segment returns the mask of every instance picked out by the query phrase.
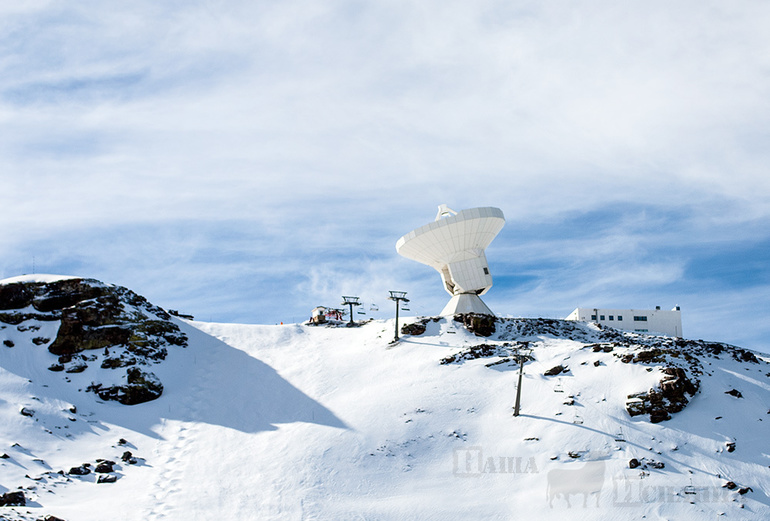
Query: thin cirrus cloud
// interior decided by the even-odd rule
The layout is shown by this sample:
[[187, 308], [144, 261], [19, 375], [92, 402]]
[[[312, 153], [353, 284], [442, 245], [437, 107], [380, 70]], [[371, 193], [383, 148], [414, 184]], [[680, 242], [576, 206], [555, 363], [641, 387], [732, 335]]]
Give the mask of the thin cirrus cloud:
[[620, 6], [612, 2], [581, 2], [567, 6], [522, 1], [442, 2], [244, 2], [135, 2], [124, 7], [44, 2], [0, 7], [0, 160], [1, 276], [36, 270], [73, 272], [127, 285], [165, 306], [186, 309], [204, 319], [272, 323], [304, 317], [315, 304], [336, 305], [342, 292], [358, 293], [373, 301], [389, 289], [409, 290], [414, 312], [435, 314], [447, 300], [435, 272], [395, 255], [396, 238], [433, 218], [438, 203], [457, 208], [487, 205], [502, 207], [509, 222], [488, 252], [496, 285], [485, 298], [500, 314], [564, 316], [576, 305], [683, 306], [686, 335], [729, 341], [765, 350], [768, 301], [766, 260], [770, 214], [770, 176], [766, 176], [770, 91], [767, 23], [770, 7], [758, 2], [658, 2]]

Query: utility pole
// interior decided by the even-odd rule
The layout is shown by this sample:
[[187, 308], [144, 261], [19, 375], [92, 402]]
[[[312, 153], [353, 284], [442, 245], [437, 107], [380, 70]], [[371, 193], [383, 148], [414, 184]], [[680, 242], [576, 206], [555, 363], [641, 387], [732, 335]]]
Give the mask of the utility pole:
[[520, 365], [519, 370], [517, 391], [513, 416], [519, 416], [520, 410], [521, 391], [523, 375], [523, 370], [524, 362], [528, 355], [531, 351], [528, 347], [528, 342], [520, 342], [516, 349], [516, 353], [515, 356]]
[[358, 306], [362, 304], [359, 300], [359, 297], [349, 296], [343, 296], [343, 303], [340, 305], [348, 305], [350, 309], [350, 318], [348, 326], [351, 327], [355, 325], [353, 318], [354, 314], [353, 313], [353, 306]]
[[390, 295], [389, 299], [395, 301], [396, 306], [395, 329], [395, 337], [393, 342], [397, 342], [399, 339], [399, 330], [398, 326], [400, 301], [409, 302], [409, 300], [405, 297], [407, 292], [395, 291], [389, 291]]

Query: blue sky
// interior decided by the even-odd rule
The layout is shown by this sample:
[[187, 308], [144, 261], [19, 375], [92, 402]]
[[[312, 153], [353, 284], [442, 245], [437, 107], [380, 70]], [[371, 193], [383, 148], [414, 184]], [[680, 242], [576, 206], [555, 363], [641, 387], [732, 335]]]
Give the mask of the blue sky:
[[397, 256], [394, 243], [401, 235], [433, 219], [441, 202], [455, 209], [493, 205], [503, 209], [508, 223], [487, 252], [495, 284], [484, 300], [502, 315], [564, 317], [577, 305], [638, 308], [682, 306], [685, 336], [729, 342], [770, 352], [770, 147], [770, 7], [762, 2], [595, 2], [548, 3], [521, 1], [212, 1], [139, 1], [124, 5], [40, 1], [0, 7], [0, 278], [36, 271], [82, 275], [128, 286], [167, 308], [180, 308], [203, 320], [263, 323], [304, 320], [315, 305], [336, 305], [344, 293], [378, 304], [383, 317], [391, 305], [384, 297], [390, 289], [408, 290], [414, 313], [436, 314], [448, 299], [434, 270]]

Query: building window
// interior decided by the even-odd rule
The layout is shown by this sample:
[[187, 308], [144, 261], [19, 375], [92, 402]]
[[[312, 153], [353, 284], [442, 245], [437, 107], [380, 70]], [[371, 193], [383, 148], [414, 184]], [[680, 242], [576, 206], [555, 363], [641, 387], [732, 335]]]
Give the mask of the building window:
[[605, 315], [600, 315], [600, 320], [603, 321], [605, 320]]
[[647, 316], [634, 316], [634, 321], [647, 321]]
[[622, 315], [618, 315], [617, 318], [618, 321], [622, 321], [623, 319]]
[[484, 267], [483, 270], [485, 275], [489, 275], [489, 271], [487, 267]]
[[609, 315], [609, 320], [612, 321], [614, 320], [614, 316], [613, 315]]
[[597, 319], [597, 315], [591, 315], [591, 320], [596, 321]]

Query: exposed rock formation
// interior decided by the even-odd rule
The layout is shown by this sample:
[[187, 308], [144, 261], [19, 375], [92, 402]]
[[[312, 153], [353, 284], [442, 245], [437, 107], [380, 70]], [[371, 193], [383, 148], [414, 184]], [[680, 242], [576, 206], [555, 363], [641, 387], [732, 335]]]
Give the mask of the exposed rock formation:
[[685, 370], [679, 367], [668, 367], [662, 370], [665, 376], [661, 379], [658, 389], [651, 389], [646, 392], [636, 393], [628, 396], [629, 401], [625, 404], [627, 411], [632, 417], [642, 414], [649, 414], [651, 423], [656, 423], [670, 419], [672, 414], [683, 410], [689, 401], [688, 394], [691, 398], [698, 392], [700, 381], [689, 379]]
[[[48, 350], [59, 359], [50, 365], [49, 370], [72, 374], [87, 371], [90, 362], [97, 361], [98, 354], [85, 354], [97, 350], [104, 350], [104, 357], [100, 365], [101, 369], [126, 369], [126, 384], [106, 386], [98, 382], [98, 375], [89, 389], [105, 400], [115, 400], [125, 404], [136, 404], [157, 398], [162, 393], [163, 385], [152, 372], [137, 369], [137, 365], [150, 365], [161, 362], [168, 356], [168, 348], [172, 346], [186, 346], [187, 339], [165, 310], [151, 304], [143, 297], [123, 287], [105, 284], [96, 280], [75, 278], [46, 283], [32, 282], [20, 282], [0, 285], [0, 322], [15, 325], [19, 331], [36, 331], [40, 326], [27, 321], [61, 321], [58, 333], [53, 341], [40, 335], [32, 339], [33, 344], [42, 346], [48, 344]], [[14, 347], [13, 342], [5, 341], [5, 346]]]
[[26, 497], [22, 491], [11, 491], [0, 495], [0, 506], [26, 506]]
[[163, 386], [160, 380], [152, 373], [143, 371], [135, 367], [133, 367], [127, 370], [127, 385], [115, 385], [106, 387], [101, 384], [92, 384], [87, 390], [96, 393], [102, 400], [113, 400], [126, 405], [133, 405], [153, 400], [161, 396], [163, 390]]
[[415, 336], [422, 335], [426, 330], [426, 324], [419, 322], [408, 324], [404, 324], [401, 329], [401, 335], [411, 335]]
[[569, 371], [569, 369], [561, 365], [558, 365], [551, 368], [544, 372], [544, 376], [555, 376]]
[[455, 321], [463, 323], [466, 329], [478, 336], [488, 337], [495, 333], [496, 329], [495, 324], [498, 319], [494, 316], [483, 314], [470, 313], [466, 314], [459, 314], [454, 316]]

